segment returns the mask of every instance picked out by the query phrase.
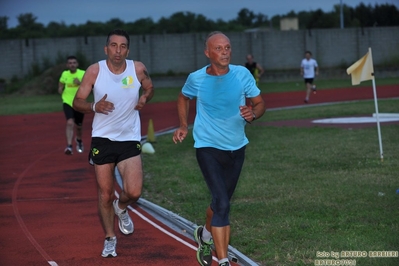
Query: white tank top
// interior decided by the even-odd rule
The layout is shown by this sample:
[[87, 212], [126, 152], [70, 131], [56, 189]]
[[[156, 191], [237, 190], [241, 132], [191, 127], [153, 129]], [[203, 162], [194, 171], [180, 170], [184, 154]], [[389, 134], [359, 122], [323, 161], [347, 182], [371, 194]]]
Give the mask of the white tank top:
[[124, 72], [120, 74], [113, 74], [109, 69], [105, 60], [99, 61], [99, 72], [93, 88], [94, 98], [95, 102], [99, 101], [106, 93], [107, 95], [106, 101], [113, 102], [115, 109], [107, 115], [100, 113], [95, 113], [92, 127], [92, 137], [98, 137], [107, 138], [113, 141], [141, 141], [141, 129], [139, 111], [134, 109], [138, 102], [139, 96], [139, 90], [141, 86], [136, 74], [133, 60], [126, 60], [126, 68]]

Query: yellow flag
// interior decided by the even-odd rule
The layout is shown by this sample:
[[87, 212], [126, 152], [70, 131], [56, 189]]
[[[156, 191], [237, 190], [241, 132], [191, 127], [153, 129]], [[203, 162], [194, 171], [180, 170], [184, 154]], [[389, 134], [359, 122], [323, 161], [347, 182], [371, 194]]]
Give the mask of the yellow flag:
[[356, 85], [360, 84], [360, 82], [374, 79], [374, 74], [372, 56], [372, 52], [370, 47], [369, 50], [365, 56], [364, 56], [352, 65], [347, 69], [347, 74], [352, 76], [351, 77], [352, 81], [352, 85]]

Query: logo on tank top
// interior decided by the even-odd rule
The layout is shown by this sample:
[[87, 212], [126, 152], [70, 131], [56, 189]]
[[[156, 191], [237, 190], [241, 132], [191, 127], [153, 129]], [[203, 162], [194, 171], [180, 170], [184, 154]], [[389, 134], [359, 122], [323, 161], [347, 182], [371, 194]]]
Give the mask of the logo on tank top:
[[123, 84], [122, 88], [134, 88], [133, 79], [133, 77], [132, 76], [128, 76], [122, 79], [122, 84]]

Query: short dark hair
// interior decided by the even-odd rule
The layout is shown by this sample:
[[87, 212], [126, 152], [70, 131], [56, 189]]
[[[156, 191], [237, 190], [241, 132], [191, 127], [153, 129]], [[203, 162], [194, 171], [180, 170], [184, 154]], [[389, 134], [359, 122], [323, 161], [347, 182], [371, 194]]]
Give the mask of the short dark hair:
[[121, 29], [115, 29], [113, 30], [108, 34], [106, 42], [106, 46], [108, 46], [110, 37], [113, 35], [116, 35], [125, 37], [127, 40], [127, 47], [129, 48], [130, 43], [130, 39], [129, 34], [125, 31]]
[[73, 55], [71, 55], [67, 57], [67, 61], [73, 59], [77, 61], [78, 61], [77, 57]]
[[312, 54], [308, 49], [306, 52], [305, 50], [305, 54], [307, 54], [312, 55]]

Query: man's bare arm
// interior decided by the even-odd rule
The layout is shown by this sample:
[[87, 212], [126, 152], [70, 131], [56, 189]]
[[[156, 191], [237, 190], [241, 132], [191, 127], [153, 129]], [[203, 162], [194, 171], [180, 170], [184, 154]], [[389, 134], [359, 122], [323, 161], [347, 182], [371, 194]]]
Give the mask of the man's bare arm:
[[174, 132], [173, 138], [172, 138], [175, 144], [178, 142], [182, 142], [185, 138], [187, 136], [188, 130], [188, 121], [189, 107], [189, 103], [190, 99], [185, 96], [180, 92], [177, 102], [178, 115], [180, 123], [180, 127]]
[[259, 74], [259, 77], [263, 75], [264, 71], [263, 67], [262, 67], [258, 62], [256, 66], [259, 71], [258, 76]]
[[140, 110], [141, 110], [144, 105], [151, 100], [154, 94], [154, 90], [153, 86], [152, 81], [144, 64], [138, 61], [135, 61], [135, 64], [136, 74], [141, 84], [141, 89], [142, 87], [143, 92], [135, 109]]
[[65, 84], [60, 82], [59, 81], [58, 89], [58, 93], [61, 94], [63, 93], [64, 88]]
[[264, 100], [263, 99], [261, 94], [255, 97], [250, 99], [252, 107], [252, 111], [255, 116], [254, 120], [255, 119], [259, 119], [264, 114], [266, 109]]
[[99, 71], [99, 67], [98, 63], [97, 63], [90, 66], [89, 67], [86, 71], [79, 88], [75, 96], [73, 103], [73, 108], [77, 111], [84, 113], [88, 113], [93, 112], [94, 103], [87, 102], [86, 100], [90, 93], [92, 89], [96, 79]]

